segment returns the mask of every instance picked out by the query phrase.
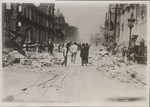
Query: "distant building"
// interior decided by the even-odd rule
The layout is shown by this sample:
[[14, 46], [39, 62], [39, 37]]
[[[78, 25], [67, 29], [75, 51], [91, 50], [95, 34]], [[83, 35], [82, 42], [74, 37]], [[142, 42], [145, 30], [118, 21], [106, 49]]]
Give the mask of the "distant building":
[[90, 40], [92, 44], [101, 45], [102, 45], [102, 38], [100, 33], [95, 33], [97, 34], [91, 35], [91, 40]]
[[54, 14], [55, 18], [55, 35], [54, 39], [55, 43], [64, 42], [65, 42], [65, 41], [67, 38], [71, 40], [72, 41], [76, 41], [77, 43], [79, 35], [78, 28], [75, 26], [69, 25], [68, 22], [67, 24], [63, 15], [60, 11], [59, 8], [56, 12], [55, 10], [55, 16]]
[[79, 35], [78, 28], [75, 26], [70, 25], [69, 28], [69, 37], [68, 37], [71, 41], [76, 42], [80, 41], [79, 40]]
[[65, 40], [65, 35], [66, 37], [65, 32], [65, 31], [68, 25], [67, 23], [66, 25], [65, 19], [63, 15], [59, 10], [58, 8], [57, 12], [56, 10], [54, 14], [55, 18], [54, 16], [55, 20], [55, 34], [54, 41], [57, 43], [66, 41]]

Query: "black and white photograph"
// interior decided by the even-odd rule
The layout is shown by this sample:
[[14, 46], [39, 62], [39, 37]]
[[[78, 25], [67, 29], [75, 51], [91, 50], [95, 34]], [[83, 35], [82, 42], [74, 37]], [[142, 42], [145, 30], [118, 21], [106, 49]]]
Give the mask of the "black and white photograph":
[[0, 95], [1, 99], [1, 105], [10, 107], [11, 106], [58, 106], [81, 106], [120, 107], [149, 107], [149, 46], [150, 42], [149, 39], [149, 1], [56, 1], [37, 1], [32, 2], [23, 0], [22, 2], [10, 0], [12, 1], [1, 2], [1, 58], [1, 84], [0, 89], [2, 94]]

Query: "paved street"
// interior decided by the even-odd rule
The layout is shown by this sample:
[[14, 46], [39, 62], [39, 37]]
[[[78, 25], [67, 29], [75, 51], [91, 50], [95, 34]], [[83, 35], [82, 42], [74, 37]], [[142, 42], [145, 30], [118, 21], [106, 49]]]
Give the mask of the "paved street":
[[43, 102], [55, 104], [63, 103], [61, 104], [91, 105], [113, 105], [125, 104], [136, 105], [145, 105], [146, 103], [146, 92], [144, 91], [146, 87], [142, 88], [138, 88], [133, 86], [132, 84], [119, 82], [114, 79], [109, 80], [111, 79], [105, 78], [107, 77], [102, 74], [102, 72], [96, 70], [96, 66], [95, 65], [81, 66], [81, 60], [78, 52], [76, 63], [74, 64], [70, 62], [70, 56], [68, 59], [68, 66], [66, 67], [59, 65], [54, 65], [53, 67], [45, 68], [41, 69], [43, 70], [35, 71], [38, 69], [34, 68], [34, 69], [29, 68], [23, 69], [17, 68], [17, 64], [13, 69], [10, 67], [4, 68], [3, 74], [4, 84], [3, 91], [4, 89], [4, 98], [10, 95], [14, 96], [14, 101], [17, 102]]

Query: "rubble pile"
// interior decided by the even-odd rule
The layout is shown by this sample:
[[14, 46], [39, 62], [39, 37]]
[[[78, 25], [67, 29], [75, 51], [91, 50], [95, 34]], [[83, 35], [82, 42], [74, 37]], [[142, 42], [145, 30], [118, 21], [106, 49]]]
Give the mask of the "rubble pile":
[[[53, 63], [54, 64], [60, 65], [61, 64], [61, 60], [58, 58], [54, 56], [50, 55], [47, 53], [42, 53], [38, 55], [32, 55], [30, 59], [26, 59], [30, 62], [31, 60], [31, 64], [29, 65], [32, 65], [34, 67], [39, 67], [37, 68], [44, 67], [52, 67]], [[26, 65], [25, 63], [24, 65]]]
[[11, 65], [15, 63], [20, 63], [20, 59], [22, 59], [26, 57], [22, 55], [16, 50], [11, 50], [7, 49], [6, 51], [6, 49], [2, 52], [3, 56], [2, 54], [3, 58], [2, 59], [3, 63], [3, 67]]
[[[104, 50], [103, 48], [99, 47], [91, 47], [90, 49], [89, 58], [89, 62], [95, 65], [97, 65], [98, 61], [99, 63], [100, 54], [99, 53]], [[106, 51], [105, 50], [105, 52], [106, 52]]]
[[128, 41], [126, 42], [124, 42], [118, 45], [117, 45], [115, 54], [117, 55], [115, 56], [120, 56], [118, 57], [122, 56], [122, 50], [125, 46], [127, 49], [128, 45]]
[[91, 54], [90, 52], [91, 60], [94, 64], [95, 65], [97, 65], [97, 68], [96, 69], [101, 72], [103, 72], [101, 73], [110, 79], [114, 79], [112, 78], [116, 79], [121, 82], [132, 83], [137, 87], [144, 87], [142, 86], [146, 85], [146, 81], [144, 76], [138, 72], [137, 71], [136, 69], [133, 69], [132, 64], [131, 62], [126, 62], [123, 58], [110, 55], [107, 51], [103, 51], [99, 49], [94, 49], [94, 52], [93, 50]]
[[37, 68], [44, 67], [50, 67], [54, 64], [60, 65], [61, 63], [61, 59], [58, 58], [54, 56], [49, 54], [50, 53], [40, 53], [37, 55], [32, 55], [28, 54], [25, 56], [21, 55], [18, 51], [14, 50], [10, 51], [7, 50], [3, 52], [3, 67], [15, 64], [20, 64], [20, 66], [24, 65], [28, 66], [39, 67]]

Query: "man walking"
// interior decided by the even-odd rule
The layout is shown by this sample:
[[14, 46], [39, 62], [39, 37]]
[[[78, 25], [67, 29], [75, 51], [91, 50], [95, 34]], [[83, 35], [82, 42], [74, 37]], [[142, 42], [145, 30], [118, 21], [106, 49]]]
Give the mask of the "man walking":
[[65, 66], [67, 66], [67, 52], [68, 54], [67, 49], [67, 44], [66, 47], [63, 43], [62, 45], [63, 49], [63, 53], [64, 61], [62, 63], [62, 67], [65, 63]]
[[51, 41], [48, 45], [48, 54], [49, 52], [52, 56], [53, 54], [53, 50], [54, 46], [52, 42]]
[[78, 47], [76, 42], [74, 42], [74, 44], [70, 46], [71, 58], [71, 62], [75, 63], [77, 51], [78, 51]]
[[88, 63], [88, 59], [90, 46], [87, 42], [86, 45], [85, 44], [87, 54], [86, 59], [87, 64]]
[[87, 57], [88, 55], [87, 50], [84, 43], [83, 42], [80, 55], [82, 64], [83, 67], [85, 63], [86, 66], [87, 64]]
[[65, 63], [65, 66], [67, 66], [67, 60], [69, 49], [71, 45], [71, 40], [70, 42], [68, 38], [67, 41], [68, 39], [68, 43], [65, 45], [64, 43], [62, 44], [63, 50], [64, 62], [63, 60], [62, 67]]

